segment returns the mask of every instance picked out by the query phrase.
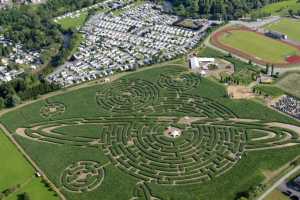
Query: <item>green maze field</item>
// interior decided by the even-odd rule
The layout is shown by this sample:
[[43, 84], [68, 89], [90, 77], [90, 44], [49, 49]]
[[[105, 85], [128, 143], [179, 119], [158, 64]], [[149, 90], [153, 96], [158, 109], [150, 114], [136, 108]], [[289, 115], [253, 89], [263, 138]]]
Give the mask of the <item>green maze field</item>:
[[[266, 170], [273, 170], [299, 155], [300, 145], [299, 135], [293, 127], [300, 126], [298, 122], [252, 101], [234, 101], [227, 98], [226, 90], [222, 85], [189, 72], [183, 67], [167, 66], [140, 72], [136, 72], [110, 83], [77, 90], [23, 107], [2, 117], [1, 121], [68, 199], [77, 200], [116, 200], [167, 200], [171, 199], [206, 200], [233, 200], [237, 193], [244, 191], [261, 182], [264, 178], [262, 172]], [[170, 127], [180, 131], [180, 135], [174, 139], [165, 131]]]

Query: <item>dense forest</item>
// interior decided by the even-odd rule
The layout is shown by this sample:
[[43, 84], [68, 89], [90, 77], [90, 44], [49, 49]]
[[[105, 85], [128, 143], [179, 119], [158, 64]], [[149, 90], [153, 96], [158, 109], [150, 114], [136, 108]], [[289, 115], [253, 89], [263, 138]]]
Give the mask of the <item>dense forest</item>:
[[47, 3], [36, 6], [24, 5], [20, 6], [16, 6], [10, 9], [0, 11], [0, 33], [4, 34], [6, 38], [13, 40], [15, 42], [19, 42], [23, 44], [25, 48], [30, 49], [38, 50], [43, 49], [47, 49], [43, 56], [43, 59], [46, 63], [53, 55], [53, 54], [57, 53], [63, 42], [63, 38], [62, 33], [66, 30], [62, 30], [60, 26], [53, 22], [53, 17], [61, 15], [67, 12], [73, 11], [94, 4], [100, 0], [48, 0]]
[[278, 2], [283, 0], [170, 0], [173, 6], [173, 11], [177, 14], [182, 15], [180, 16], [199, 17], [197, 16], [208, 17], [213, 19], [217, 19], [230, 20], [240, 18], [251, 11], [251, 10], [260, 8], [265, 5]]

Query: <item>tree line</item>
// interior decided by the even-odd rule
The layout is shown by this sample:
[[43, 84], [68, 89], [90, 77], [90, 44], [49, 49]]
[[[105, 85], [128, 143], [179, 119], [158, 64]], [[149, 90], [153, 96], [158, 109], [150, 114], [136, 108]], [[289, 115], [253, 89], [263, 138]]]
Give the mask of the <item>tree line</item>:
[[258, 9], [268, 4], [275, 3], [283, 0], [170, 0], [173, 6], [173, 11], [177, 14], [182, 16], [195, 17], [208, 17], [212, 19], [217, 19], [230, 20], [237, 19], [243, 17], [253, 9]]
[[16, 106], [25, 100], [34, 99], [41, 95], [57, 90], [61, 87], [57, 85], [49, 83], [42, 78], [37, 75], [24, 75], [24, 76], [16, 79], [12, 81], [6, 83], [2, 83], [0, 86], [0, 109], [13, 107]]

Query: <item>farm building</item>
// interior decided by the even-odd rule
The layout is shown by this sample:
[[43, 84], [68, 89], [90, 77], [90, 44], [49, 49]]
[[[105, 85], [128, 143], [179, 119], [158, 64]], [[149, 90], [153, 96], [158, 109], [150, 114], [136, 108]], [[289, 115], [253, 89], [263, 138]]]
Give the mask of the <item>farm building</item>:
[[197, 69], [201, 68], [206, 70], [208, 69], [208, 65], [215, 64], [215, 58], [198, 57], [193, 56], [193, 57], [190, 58], [190, 68], [193, 69]]

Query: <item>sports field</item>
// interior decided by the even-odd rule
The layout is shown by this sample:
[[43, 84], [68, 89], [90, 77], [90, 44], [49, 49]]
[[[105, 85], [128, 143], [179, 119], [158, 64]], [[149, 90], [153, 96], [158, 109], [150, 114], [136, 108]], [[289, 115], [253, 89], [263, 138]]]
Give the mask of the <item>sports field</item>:
[[173, 65], [136, 72], [111, 82], [77, 90], [34, 103], [7, 114], [0, 119], [19, 142], [69, 200], [108, 200], [149, 199], [164, 200], [168, 199], [205, 200], [209, 199], [228, 200], [234, 199], [237, 193], [246, 191], [251, 187], [259, 184], [264, 178], [262, 171], [276, 169], [299, 155], [300, 147], [299, 135], [289, 128], [288, 124], [300, 126], [299, 122], [253, 101], [243, 100], [236, 101], [227, 98], [226, 87], [206, 78], [202, 78], [190, 72], [186, 68]]
[[41, 181], [41, 179], [34, 177], [34, 170], [31, 165], [30, 165], [16, 148], [9, 140], [1, 130], [0, 133], [0, 156], [2, 160], [0, 167], [1, 174], [0, 183], [0, 191], [2, 192], [8, 189], [13, 188], [17, 189], [6, 198], [12, 200], [17, 200], [19, 194], [26, 192], [32, 200], [38, 200], [42, 199], [49, 200], [58, 200], [59, 198], [54, 196], [54, 193], [49, 191], [48, 190]]
[[267, 25], [265, 28], [269, 30], [277, 31], [279, 32], [287, 35], [289, 39], [298, 42], [300, 42], [300, 20], [298, 20], [290, 18], [282, 18], [280, 21]]
[[259, 60], [261, 60], [267, 63], [286, 63], [285, 59], [289, 56], [297, 54], [300, 54], [300, 51], [296, 48], [288, 45], [281, 42], [250, 31], [238, 30], [234, 30], [222, 35], [219, 40], [222, 44], [226, 45], [243, 52], [248, 55], [253, 57]]

